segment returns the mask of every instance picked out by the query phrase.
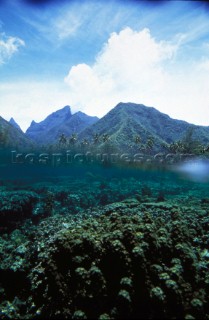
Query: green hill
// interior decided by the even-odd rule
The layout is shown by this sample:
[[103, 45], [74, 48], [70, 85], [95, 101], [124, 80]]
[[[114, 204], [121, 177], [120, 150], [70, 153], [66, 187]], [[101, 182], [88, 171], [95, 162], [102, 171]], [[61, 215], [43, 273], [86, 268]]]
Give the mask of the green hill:
[[12, 148], [16, 150], [21, 150], [21, 151], [25, 150], [29, 150], [30, 152], [34, 146], [34, 144], [23, 132], [7, 121], [0, 116], [0, 150], [8, 150]]
[[108, 135], [110, 143], [120, 150], [125, 151], [132, 149], [134, 150], [139, 149], [139, 146], [146, 146], [149, 141], [153, 142], [152, 150], [157, 151], [161, 150], [167, 145], [178, 140], [182, 140], [190, 129], [193, 131], [192, 138], [205, 144], [209, 143], [209, 127], [199, 126], [188, 123], [185, 121], [173, 119], [152, 107], [147, 107], [141, 104], [129, 103], [119, 103], [119, 104], [93, 125], [84, 130], [79, 136], [79, 140], [86, 139], [92, 141], [95, 135], [99, 136], [98, 145], [102, 146], [104, 143], [102, 139], [103, 135]]

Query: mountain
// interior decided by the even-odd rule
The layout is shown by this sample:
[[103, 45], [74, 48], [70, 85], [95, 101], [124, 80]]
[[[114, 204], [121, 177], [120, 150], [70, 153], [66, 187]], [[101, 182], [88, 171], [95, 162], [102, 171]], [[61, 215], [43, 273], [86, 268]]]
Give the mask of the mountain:
[[65, 107], [53, 113], [48, 116], [42, 121], [38, 123], [32, 121], [30, 126], [26, 132], [26, 136], [39, 144], [43, 144], [41, 145], [58, 142], [57, 141], [59, 137], [63, 132], [66, 136], [70, 136], [73, 133], [79, 133], [83, 130], [97, 121], [98, 121], [98, 118], [89, 116], [81, 112], [80, 111], [72, 115], [71, 110], [69, 106], [65, 106]]
[[79, 111], [72, 115], [69, 105], [63, 108], [54, 112], [38, 123], [33, 120], [25, 135], [14, 123], [14, 119], [10, 119], [10, 123], [0, 117], [0, 146], [20, 147], [31, 146], [31, 140], [33, 144], [38, 146], [58, 143], [59, 135], [64, 134], [68, 137], [75, 133], [79, 136], [76, 145], [80, 147], [90, 148], [90, 146], [95, 150], [109, 150], [127, 152], [144, 151], [151, 150], [154, 152], [165, 150], [164, 148], [173, 142], [184, 139], [188, 134], [192, 132], [192, 139], [201, 142], [204, 146], [209, 145], [209, 127], [205, 126], [199, 126], [180, 120], [174, 119], [152, 107], [148, 107], [142, 104], [128, 103], [120, 103], [107, 113], [103, 118], [91, 117]]
[[42, 121], [38, 123], [34, 121], [32, 121], [30, 126], [26, 131], [26, 136], [28, 137], [39, 144], [43, 144], [46, 139], [46, 142], [53, 140], [54, 136], [58, 132], [56, 132], [59, 127], [67, 120], [72, 116], [70, 107], [69, 106], [65, 106], [65, 107], [61, 109], [54, 112], [48, 116]]
[[[158, 150], [162, 149], [162, 145], [166, 145], [183, 138], [188, 130], [193, 127], [194, 131], [193, 138], [205, 143], [209, 143], [209, 127], [199, 126], [188, 123], [185, 121], [173, 119], [152, 107], [148, 107], [141, 104], [129, 103], [120, 103], [97, 122], [83, 131], [79, 136], [80, 140], [85, 139], [92, 140], [95, 134], [101, 137], [105, 134], [108, 134], [110, 143], [119, 149], [125, 151], [136, 148], [135, 137], [140, 135], [141, 143], [143, 144], [151, 137], [154, 141], [154, 145], [153, 150]], [[102, 145], [102, 137], [100, 140], [100, 145]]]
[[11, 124], [16, 128], [21, 131], [22, 131], [22, 130], [15, 120], [14, 119], [12, 116], [11, 119], [9, 121], [10, 125]]
[[62, 133], [63, 133], [68, 136], [72, 134], [73, 133], [79, 133], [89, 126], [90, 126], [98, 121], [99, 119], [96, 117], [89, 116], [84, 113], [79, 111], [71, 116], [71, 118], [64, 122], [63, 123], [61, 127], [59, 129], [59, 134]]
[[12, 124], [4, 119], [0, 116], [0, 149], [3, 150], [7, 150], [12, 148], [16, 150], [30, 150], [34, 147], [34, 143], [28, 138], [25, 135], [21, 130], [17, 128]]

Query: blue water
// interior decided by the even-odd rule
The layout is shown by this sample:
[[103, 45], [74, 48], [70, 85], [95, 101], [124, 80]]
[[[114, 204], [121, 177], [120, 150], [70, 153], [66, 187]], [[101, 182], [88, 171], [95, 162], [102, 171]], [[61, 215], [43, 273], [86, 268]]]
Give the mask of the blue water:
[[[110, 163], [88, 162], [84, 163], [80, 162], [74, 163], [57, 165], [41, 164], [34, 163], [30, 164], [26, 163], [13, 163], [3, 160], [0, 165], [0, 186], [9, 189], [19, 189], [23, 190], [29, 187], [33, 188], [36, 184], [44, 184], [55, 187], [60, 186], [72, 185], [76, 194], [76, 183], [80, 184], [82, 182], [83, 188], [88, 187], [96, 183], [100, 184], [105, 183], [105, 186], [108, 186], [110, 193], [112, 189], [114, 192], [118, 191], [117, 197], [112, 196], [111, 201], [117, 201], [120, 189], [126, 187], [131, 192], [127, 192], [127, 196], [133, 196], [145, 186], [152, 189], [152, 194], [163, 192], [164, 196], [175, 199], [175, 197], [191, 196], [198, 199], [209, 197], [208, 193], [209, 187], [209, 167], [208, 163], [193, 164], [183, 163], [175, 167], [162, 165], [145, 167], [139, 165]], [[121, 187], [117, 190], [118, 185]]]

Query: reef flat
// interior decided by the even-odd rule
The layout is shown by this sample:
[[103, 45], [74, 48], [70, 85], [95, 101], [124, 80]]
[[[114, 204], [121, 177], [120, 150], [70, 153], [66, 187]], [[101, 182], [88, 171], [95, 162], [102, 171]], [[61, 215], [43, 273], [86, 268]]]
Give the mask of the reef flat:
[[[97, 178], [92, 174], [88, 173], [84, 180], [70, 181], [63, 178], [62, 182], [36, 183], [27, 187], [25, 191], [15, 190], [8, 186], [1, 186], [2, 201], [0, 209], [0, 217], [10, 215], [10, 219], [1, 227], [0, 246], [0, 314], [2, 319], [122, 319], [146, 318], [151, 319], [163, 318], [168, 319], [209, 319], [209, 304], [208, 300], [209, 290], [209, 202], [206, 185], [202, 190], [183, 181], [180, 186], [170, 182], [170, 189], [165, 185], [162, 193], [162, 183], [152, 176], [151, 183], [128, 177], [121, 179], [113, 178], [105, 181]], [[5, 203], [7, 197], [8, 209]], [[15, 210], [11, 210], [12, 203]], [[179, 187], [181, 192], [176, 193]]]

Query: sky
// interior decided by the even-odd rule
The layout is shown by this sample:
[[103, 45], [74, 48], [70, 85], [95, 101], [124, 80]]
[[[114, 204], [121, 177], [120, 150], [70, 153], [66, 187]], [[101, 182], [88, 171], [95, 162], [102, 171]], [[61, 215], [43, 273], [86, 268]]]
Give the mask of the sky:
[[37, 122], [42, 120], [49, 114], [69, 104], [72, 112], [83, 111], [89, 115], [101, 117], [120, 102], [133, 102], [153, 107], [173, 118], [200, 125], [209, 125], [209, 7], [205, 1], [158, 1], [112, 0], [0, 0], [0, 115], [8, 121], [12, 116], [25, 132], [33, 119]]

